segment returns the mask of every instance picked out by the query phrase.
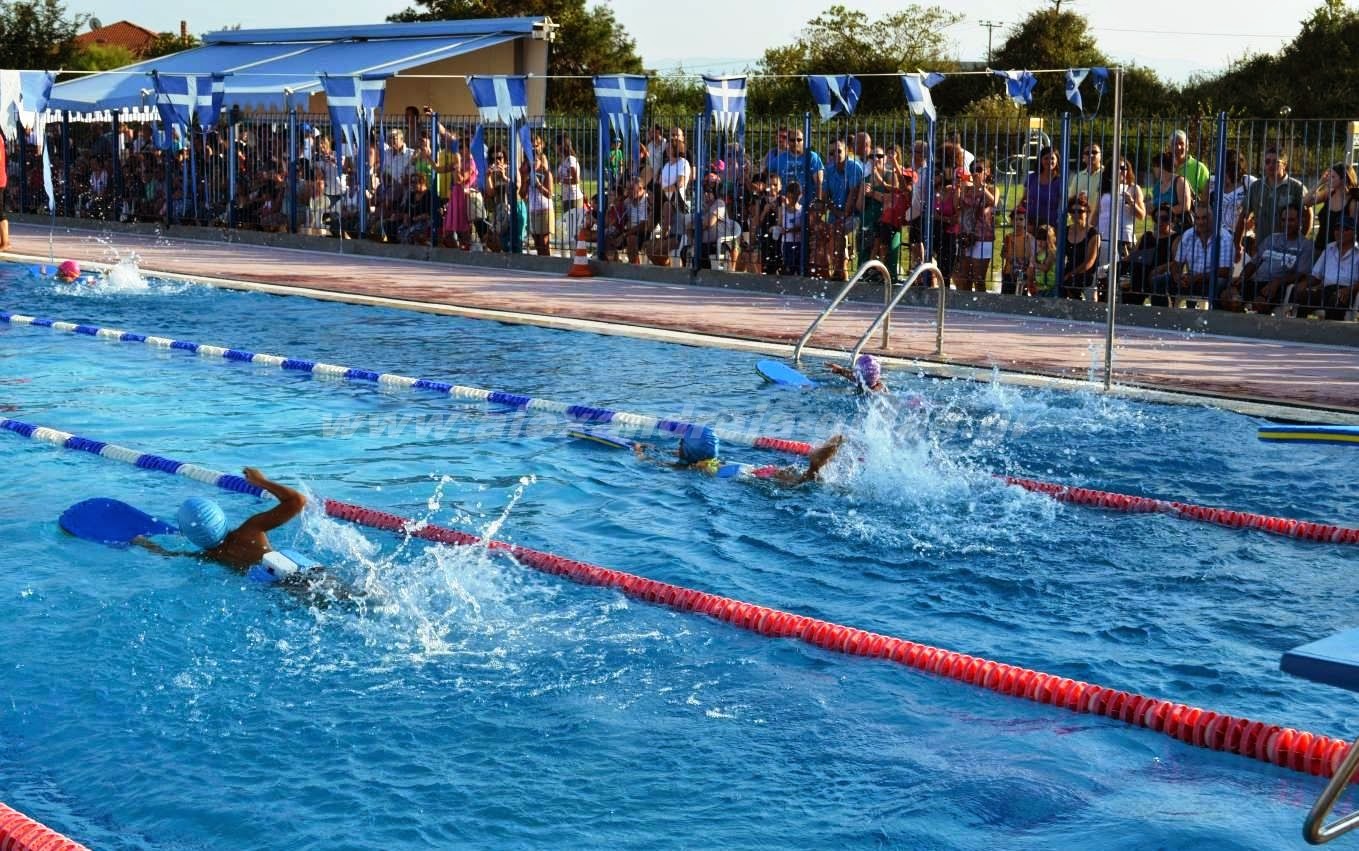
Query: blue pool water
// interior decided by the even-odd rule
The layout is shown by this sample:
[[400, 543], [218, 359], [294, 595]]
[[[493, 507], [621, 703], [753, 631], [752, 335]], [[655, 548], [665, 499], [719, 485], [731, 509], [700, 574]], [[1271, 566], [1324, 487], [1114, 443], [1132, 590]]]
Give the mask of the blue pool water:
[[[238, 519], [267, 503], [0, 433], [0, 535], [10, 546], [0, 588], [7, 616], [0, 631], [0, 798], [97, 848], [770, 847], [1028, 848], [1277, 848], [1300, 844], [1299, 825], [1323, 781], [1105, 721], [1015, 700], [878, 661], [844, 657], [539, 574], [501, 557], [404, 541], [309, 514], [274, 539], [316, 553], [383, 602], [361, 611], [311, 608], [213, 565], [103, 548], [64, 536], [54, 521], [66, 505], [90, 496], [117, 496], [165, 517], [188, 495], [214, 495]], [[314, 493], [437, 522], [662, 580], [1015, 664], [1330, 735], [1352, 735], [1350, 695], [1278, 673], [1282, 650], [1353, 624], [1358, 577], [1354, 552], [1155, 516], [1129, 516], [1064, 505], [997, 483], [997, 472], [1349, 525], [1359, 498], [1351, 449], [1257, 443], [1256, 422], [1227, 412], [888, 374], [896, 389], [922, 394], [927, 404], [884, 413], [835, 386], [800, 395], [761, 384], [752, 355], [153, 282], [108, 293], [57, 289], [10, 266], [0, 271], [1, 309], [646, 413], [711, 420], [766, 434], [818, 439], [841, 427], [852, 441], [823, 486], [791, 490], [705, 478], [564, 439], [564, 423], [412, 391], [393, 391], [38, 329], [0, 326], [0, 403], [16, 407], [8, 416], [230, 472], [249, 464]], [[788, 458], [732, 446], [732, 459], [781, 463]]]

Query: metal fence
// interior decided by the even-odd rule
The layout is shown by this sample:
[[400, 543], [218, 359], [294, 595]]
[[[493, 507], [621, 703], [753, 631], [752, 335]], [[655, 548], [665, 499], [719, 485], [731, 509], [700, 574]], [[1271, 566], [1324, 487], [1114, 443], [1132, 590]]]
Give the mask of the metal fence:
[[[93, 219], [207, 225], [488, 250], [570, 255], [583, 234], [595, 256], [653, 264], [842, 278], [874, 256], [900, 276], [927, 256], [938, 259], [945, 286], [1090, 299], [1105, 297], [1104, 281], [1115, 245], [1122, 263], [1143, 234], [1157, 230], [1155, 204], [1168, 198], [1154, 165], [1182, 130], [1185, 154], [1204, 168], [1177, 160], [1173, 174], [1187, 176], [1191, 197], [1170, 193], [1175, 234], [1190, 226], [1188, 203], [1210, 204], [1219, 227], [1236, 230], [1245, 185], [1263, 174], [1267, 148], [1281, 151], [1316, 203], [1327, 203], [1325, 176], [1333, 165], [1353, 163], [1354, 123], [1347, 120], [1229, 119], [1224, 115], [1123, 120], [1121, 157], [1129, 162], [1143, 204], [1129, 210], [1132, 227], [1106, 243], [1093, 269], [1081, 258], [1066, 199], [1084, 191], [1094, 227], [1106, 202], [1099, 181], [1084, 176], [1086, 153], [1098, 149], [1110, 174], [1113, 128], [1109, 118], [1039, 117], [987, 120], [942, 117], [933, 126], [909, 114], [844, 117], [821, 123], [809, 115], [751, 117], [738, 133], [719, 132], [705, 116], [648, 116], [637, 137], [616, 140], [595, 116], [551, 116], [528, 123], [544, 157], [531, 165], [522, 157], [520, 135], [501, 125], [483, 125], [486, 162], [473, 165], [469, 151], [480, 120], [470, 116], [415, 115], [411, 110], [364, 127], [365, 151], [338, 144], [327, 114], [247, 115], [204, 132], [162, 137], [158, 123], [50, 123], [43, 134], [59, 214]], [[11, 204], [27, 212], [47, 211], [38, 140], [31, 133], [10, 145]], [[912, 173], [916, 221], [895, 226], [885, 211], [896, 202], [908, 168]], [[1147, 292], [1125, 266], [1121, 290], [1126, 301], [1183, 304], [1182, 294]], [[855, 175], [862, 166], [870, 191], [847, 211], [842, 168]], [[1220, 306], [1229, 283], [1215, 273], [1195, 306]], [[1252, 245], [1247, 227], [1238, 236], [1246, 256], [1214, 259], [1213, 267], [1240, 271]], [[795, 203], [777, 196], [792, 178], [806, 184]], [[1047, 181], [1040, 155], [1049, 147], [1057, 158], [1052, 181]], [[840, 167], [827, 155], [839, 148], [854, 162]], [[1359, 197], [1351, 172], [1342, 206]], [[1033, 262], [1034, 254], [1054, 257], [1047, 268]], [[994, 201], [968, 213], [982, 194]], [[1316, 234], [1318, 248], [1331, 234]]]

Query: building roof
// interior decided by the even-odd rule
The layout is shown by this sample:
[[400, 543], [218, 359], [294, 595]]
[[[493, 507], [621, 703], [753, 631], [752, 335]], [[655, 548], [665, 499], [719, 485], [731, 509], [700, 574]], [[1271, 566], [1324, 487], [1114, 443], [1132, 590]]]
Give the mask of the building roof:
[[147, 92], [154, 92], [153, 72], [163, 75], [222, 74], [225, 78], [225, 105], [245, 108], [284, 109], [289, 94], [304, 95], [320, 91], [322, 75], [382, 77], [519, 38], [551, 38], [551, 20], [543, 17], [528, 17], [353, 26], [221, 31], [205, 35], [202, 46], [54, 85], [48, 108], [83, 113], [111, 110], [135, 109], [148, 103]]
[[94, 44], [120, 46], [126, 48], [135, 56], [140, 56], [155, 38], [157, 33], [126, 20], [122, 20], [81, 34], [75, 38], [75, 42], [83, 47]]

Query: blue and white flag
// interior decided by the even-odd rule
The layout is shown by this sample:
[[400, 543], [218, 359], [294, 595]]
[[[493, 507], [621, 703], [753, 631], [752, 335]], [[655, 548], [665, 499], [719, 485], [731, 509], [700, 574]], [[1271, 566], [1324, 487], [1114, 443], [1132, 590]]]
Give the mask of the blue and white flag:
[[0, 72], [0, 127], [7, 135], [14, 136], [19, 126], [37, 130], [39, 124], [46, 125], [43, 119], [56, 73], [44, 71], [23, 71], [5, 70]]
[[923, 72], [900, 75], [905, 96], [912, 112], [917, 115], [924, 115], [932, 122], [936, 120], [937, 116], [930, 89], [945, 79], [944, 75], [934, 72], [927, 74]]
[[838, 114], [853, 115], [859, 101], [861, 90], [861, 83], [855, 77], [848, 75], [809, 75], [808, 80], [813, 99], [817, 106], [823, 121], [828, 120]]
[[485, 142], [484, 126], [479, 124], [474, 132], [473, 137], [469, 143], [470, 153], [476, 166], [478, 177], [478, 190], [484, 186], [487, 176], [487, 163], [486, 158], [487, 150]]
[[204, 75], [199, 77], [195, 114], [200, 128], [205, 131], [209, 130], [215, 126], [222, 111], [225, 89], [225, 74], [215, 73], [211, 75]]
[[474, 76], [465, 78], [470, 92], [484, 122], [498, 123], [507, 125], [516, 120], [521, 120], [527, 117], [527, 104], [526, 77], [501, 75], [489, 76]]
[[332, 133], [337, 150], [344, 143], [356, 152], [362, 150], [362, 138], [359, 129], [361, 119], [369, 124], [373, 123], [382, 106], [385, 94], [386, 77], [335, 76], [322, 75], [321, 80], [326, 96], [328, 109], [332, 124]]
[[206, 129], [214, 125], [221, 110], [224, 93], [225, 79], [222, 74], [204, 75], [161, 75], [153, 71], [152, 76], [156, 94], [156, 106], [165, 128], [178, 127], [188, 129], [196, 117], [201, 127]]
[[1026, 70], [1008, 71], [993, 70], [993, 74], [1006, 80], [1006, 93], [1017, 105], [1026, 106], [1031, 103], [1033, 91], [1036, 85], [1037, 80], [1036, 76]]
[[703, 75], [707, 106], [713, 120], [713, 129], [731, 133], [744, 129], [744, 123], [746, 104], [746, 76], [716, 77]]
[[[1086, 69], [1082, 68], [1075, 68], [1067, 70], [1065, 87], [1067, 99], [1084, 115], [1083, 103], [1080, 91], [1080, 85], [1088, 76], [1101, 100], [1107, 91], [1108, 83], [1108, 72], [1106, 68], [1100, 67]], [[1098, 100], [1094, 112], [1098, 111], [1099, 104]]]
[[518, 131], [518, 135], [521, 154], [531, 169], [534, 163], [532, 142], [533, 130], [527, 123], [520, 125]]
[[593, 83], [601, 117], [609, 122], [615, 137], [626, 137], [629, 133], [636, 135], [639, 131], [639, 120], [644, 111], [647, 91], [647, 76], [618, 74], [594, 77]]

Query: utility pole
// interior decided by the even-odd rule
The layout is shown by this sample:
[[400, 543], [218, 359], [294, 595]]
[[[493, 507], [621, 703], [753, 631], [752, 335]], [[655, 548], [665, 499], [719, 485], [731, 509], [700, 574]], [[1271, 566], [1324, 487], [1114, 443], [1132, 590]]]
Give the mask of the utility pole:
[[980, 26], [987, 28], [988, 32], [988, 44], [986, 57], [988, 67], [991, 63], [992, 57], [992, 34], [994, 29], [1005, 26], [1004, 22], [999, 22], [984, 20], [979, 22]]

